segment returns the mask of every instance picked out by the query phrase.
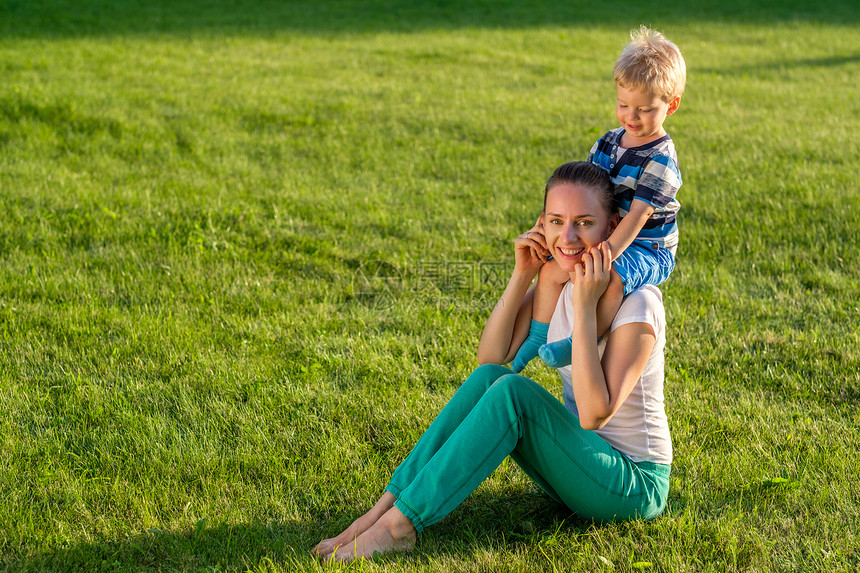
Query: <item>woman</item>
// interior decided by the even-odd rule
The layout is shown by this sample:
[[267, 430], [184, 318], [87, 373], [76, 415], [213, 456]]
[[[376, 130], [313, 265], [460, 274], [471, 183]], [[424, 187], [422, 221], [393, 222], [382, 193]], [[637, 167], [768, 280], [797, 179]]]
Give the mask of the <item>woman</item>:
[[[532, 229], [515, 239], [515, 267], [506, 289], [487, 322], [478, 349], [479, 366], [455, 394], [394, 473], [379, 502], [338, 536], [318, 543], [313, 552], [325, 559], [344, 561], [411, 548], [420, 530], [440, 520], [458, 505], [509, 455], [552, 497], [582, 517], [599, 520], [650, 519], [660, 514], [666, 505], [672, 449], [663, 403], [664, 312], [660, 292], [656, 287], [644, 287], [627, 296], [608, 334], [598, 341], [596, 331], [596, 306], [609, 281], [611, 254], [604, 243], [617, 222], [609, 176], [594, 165], [575, 162], [560, 166], [546, 184], [543, 215]], [[573, 365], [559, 369], [564, 386], [564, 405], [536, 383], [500, 365], [511, 360], [528, 333], [534, 278], [550, 254], [570, 275], [550, 324], [548, 341], [562, 340], [572, 333]]]

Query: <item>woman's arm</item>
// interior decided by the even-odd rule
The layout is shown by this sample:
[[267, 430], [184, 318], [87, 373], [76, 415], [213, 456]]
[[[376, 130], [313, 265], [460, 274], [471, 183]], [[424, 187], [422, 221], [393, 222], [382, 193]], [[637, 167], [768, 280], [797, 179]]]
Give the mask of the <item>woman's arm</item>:
[[495, 306], [484, 328], [478, 348], [477, 357], [480, 364], [488, 363], [505, 364], [511, 361], [527, 335], [531, 318], [534, 288], [530, 286], [539, 269], [547, 260], [549, 253], [547, 249], [540, 218], [534, 227], [521, 235], [515, 241], [515, 267], [504, 293]]
[[528, 333], [528, 328], [530, 321], [534, 288], [530, 286], [533, 277], [518, 276], [515, 270], [504, 293], [497, 303], [487, 321], [479, 343], [477, 355], [479, 364], [491, 363], [500, 364], [505, 364], [511, 361]]
[[626, 399], [641, 376], [656, 342], [656, 336], [651, 326], [645, 323], [630, 323], [617, 328], [609, 338], [601, 362], [597, 347], [597, 326], [596, 305], [609, 280], [611, 253], [607, 245], [603, 244], [583, 257], [582, 265], [578, 266], [574, 278], [573, 298], [574, 316], [572, 355], [572, 363], [578, 366], [572, 370], [572, 386], [581, 424], [584, 429], [594, 430], [603, 427]]

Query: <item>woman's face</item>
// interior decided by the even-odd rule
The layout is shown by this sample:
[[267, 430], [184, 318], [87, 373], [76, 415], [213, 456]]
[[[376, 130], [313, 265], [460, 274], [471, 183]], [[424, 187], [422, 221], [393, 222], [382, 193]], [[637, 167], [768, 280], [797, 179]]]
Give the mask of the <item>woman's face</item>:
[[617, 222], [617, 215], [609, 213], [601, 201], [599, 192], [577, 184], [562, 183], [554, 186], [547, 193], [545, 210], [543, 215], [544, 233], [550, 252], [561, 268], [568, 272], [572, 272], [584, 253], [607, 238]]

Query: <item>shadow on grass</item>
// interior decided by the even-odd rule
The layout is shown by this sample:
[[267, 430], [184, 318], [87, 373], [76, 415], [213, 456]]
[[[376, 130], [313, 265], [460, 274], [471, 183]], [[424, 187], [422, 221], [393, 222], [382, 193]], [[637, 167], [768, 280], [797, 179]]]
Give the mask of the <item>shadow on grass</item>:
[[34, 555], [11, 563], [7, 571], [74, 571], [221, 570], [247, 570], [266, 560], [277, 565], [304, 560], [311, 561], [310, 549], [316, 541], [310, 542], [320, 530], [318, 526], [305, 522], [207, 525], [204, 521], [190, 531], [164, 532], [155, 529], [133, 535], [122, 541], [107, 540], [81, 543]]
[[[246, 570], [257, 568], [261, 564], [272, 566], [277, 570], [314, 570], [316, 561], [309, 551], [319, 540], [337, 534], [360, 515], [356, 513], [322, 520], [241, 524], [208, 524], [204, 520], [191, 530], [172, 532], [153, 530], [132, 535], [123, 541], [104, 540], [82, 543], [47, 551], [9, 563], [7, 571], [146, 571], [199, 570], [203, 571]], [[485, 493], [476, 493], [442, 522], [430, 528], [421, 536], [417, 550], [405, 558], [420, 561], [426, 558], [473, 555], [491, 546], [511, 550], [560, 533], [585, 532], [593, 523], [579, 518], [541, 493], [529, 492], [516, 495], [500, 497]]]
[[815, 68], [822, 69], [853, 65], [860, 62], [860, 53], [849, 56], [799, 59], [795, 60], [778, 60], [767, 63], [760, 63], [745, 65], [734, 65], [730, 64], [723, 68], [697, 68], [697, 74], [711, 74], [737, 76], [743, 76], [747, 74], [764, 73], [777, 73], [806, 68]]
[[429, 29], [493, 28], [524, 28], [546, 26], [609, 26], [632, 27], [644, 22], [660, 27], [696, 22], [703, 23], [734, 22], [771, 25], [785, 21], [815, 21], [841, 25], [856, 23], [860, 17], [854, 0], [823, 0], [819, 2], [785, 2], [781, 0], [726, 0], [709, 6], [677, 4], [667, 11], [664, 3], [652, 1], [595, 3], [578, 0], [562, 3], [551, 0], [323, 0], [313, 2], [286, 2], [282, 0], [261, 0], [251, 3], [241, 0], [151, 0], [144, 2], [129, 0], [0, 0], [0, 38], [21, 37], [120, 36], [134, 34], [261, 34], [287, 32], [319, 34], [382, 32], [410, 32]]

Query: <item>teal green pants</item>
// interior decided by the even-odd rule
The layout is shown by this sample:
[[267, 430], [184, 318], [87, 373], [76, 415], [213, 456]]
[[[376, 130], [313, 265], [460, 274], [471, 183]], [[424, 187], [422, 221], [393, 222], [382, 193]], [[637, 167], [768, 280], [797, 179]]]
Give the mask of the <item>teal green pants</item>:
[[426, 431], [411, 452], [395, 471], [386, 489], [396, 497], [395, 505], [413, 524], [418, 532], [442, 519], [455, 508], [510, 455], [525, 472], [551, 497], [582, 517], [602, 521], [654, 518], [664, 510], [668, 493], [670, 466], [645, 462], [634, 463], [593, 432], [582, 429], [577, 418], [557, 399], [538, 384], [502, 366], [489, 364], [478, 367], [463, 384]]

